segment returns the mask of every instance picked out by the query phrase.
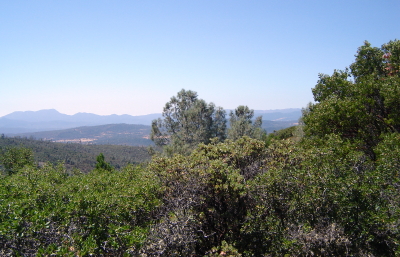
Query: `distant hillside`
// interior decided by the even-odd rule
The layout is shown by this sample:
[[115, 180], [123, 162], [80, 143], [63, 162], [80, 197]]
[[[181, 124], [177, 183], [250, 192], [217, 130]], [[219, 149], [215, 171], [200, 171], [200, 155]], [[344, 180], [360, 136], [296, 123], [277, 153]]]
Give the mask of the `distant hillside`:
[[[119, 123], [132, 124], [151, 125], [152, 120], [156, 119], [162, 116], [161, 113], [138, 116], [124, 115], [99, 115], [88, 113], [78, 113], [74, 115], [68, 115], [60, 113], [53, 109], [48, 110], [32, 111], [20, 111], [11, 113], [0, 118], [0, 133], [3, 133], [7, 135], [45, 131], [60, 130], [85, 126], [93, 126], [109, 124], [121, 124]], [[263, 120], [278, 121], [297, 121], [301, 116], [301, 109], [296, 109], [264, 110], [255, 110], [255, 117], [263, 116]], [[229, 110], [227, 110], [227, 117], [229, 118]]]
[[92, 144], [105, 144], [120, 145], [143, 146], [153, 145], [153, 142], [149, 138], [150, 131], [151, 127], [146, 125], [120, 124], [107, 124], [109, 125], [91, 126], [86, 126], [62, 130], [46, 131], [41, 132], [17, 134], [17, 136], [28, 137], [32, 137], [35, 139], [40, 139], [49, 140], [54, 142]]
[[[107, 124], [109, 125], [87, 126], [68, 129], [26, 133], [14, 134], [13, 136], [25, 137], [29, 138], [46, 140], [54, 142], [69, 143], [92, 144], [128, 145], [133, 146], [144, 146], [155, 145], [149, 138], [151, 127], [146, 125], [122, 124]], [[269, 133], [298, 124], [298, 120], [286, 121], [277, 121], [263, 120], [262, 128], [266, 130]]]
[[286, 121], [277, 121], [264, 120], [263, 119], [262, 128], [266, 130], [268, 134], [273, 132], [293, 126], [298, 125], [298, 120]]
[[55, 164], [60, 162], [64, 163], [68, 170], [76, 168], [86, 173], [91, 171], [95, 167], [96, 161], [96, 157], [101, 153], [103, 153], [107, 162], [111, 163], [112, 166], [118, 169], [130, 164], [146, 162], [150, 160], [150, 157], [147, 151], [147, 147], [114, 145], [90, 145], [67, 143], [57, 143], [44, 140], [39, 140], [17, 137], [12, 138], [8, 137], [0, 137], [0, 152], [5, 151], [7, 147], [18, 147], [22, 146], [32, 149], [34, 153], [36, 162], [41, 163], [49, 162]]
[[48, 110], [32, 111], [20, 112], [22, 111], [11, 113], [0, 118], [0, 133], [9, 134], [13, 134], [44, 131], [57, 130], [86, 126], [92, 126], [108, 124], [116, 124], [121, 123], [151, 125], [151, 121], [161, 116], [161, 114], [152, 114], [139, 116], [123, 115], [105, 115], [105, 116], [88, 113], [78, 113], [74, 115], [70, 115], [62, 114], [53, 109]]
[[302, 115], [301, 109], [297, 108], [298, 109], [291, 108], [293, 109], [270, 110], [264, 111], [259, 110], [255, 110], [254, 113], [254, 117], [262, 116], [263, 118], [262, 117], [263, 120], [274, 121], [295, 121], [297, 122]]

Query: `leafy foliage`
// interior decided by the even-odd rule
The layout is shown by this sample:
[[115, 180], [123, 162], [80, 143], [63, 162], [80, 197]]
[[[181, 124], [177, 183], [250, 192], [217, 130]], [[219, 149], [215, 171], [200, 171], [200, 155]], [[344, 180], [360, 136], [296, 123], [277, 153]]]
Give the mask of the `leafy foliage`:
[[139, 167], [128, 166], [122, 172], [104, 172], [96, 170], [86, 175], [80, 174], [70, 176], [62, 166], [47, 165], [38, 169], [25, 167], [14, 175], [3, 177], [0, 181], [0, 193], [2, 201], [0, 201], [0, 255], [33, 256], [37, 254], [65, 256], [116, 255], [120, 256], [124, 254], [135, 253], [145, 239], [151, 219], [150, 213], [159, 204], [157, 179], [154, 175]]
[[[350, 65], [350, 70], [336, 71], [330, 76], [320, 74], [318, 83], [313, 90], [314, 98], [317, 103], [310, 105], [303, 118], [306, 135], [322, 137], [328, 134], [336, 134], [355, 143], [374, 160], [375, 156], [373, 149], [379, 142], [381, 134], [400, 131], [400, 77], [399, 68], [400, 41], [396, 40], [383, 45], [381, 48], [371, 47], [369, 43], [365, 42], [364, 46], [360, 47], [356, 56], [356, 61]], [[348, 80], [352, 76], [354, 81]]]
[[254, 110], [250, 110], [247, 106], [238, 106], [235, 110], [230, 112], [230, 127], [228, 130], [228, 138], [231, 139], [236, 140], [244, 136], [248, 136], [252, 138], [260, 139], [267, 133], [261, 128], [262, 124], [262, 116], [257, 117], [253, 123]]
[[17, 171], [25, 166], [32, 166], [34, 165], [34, 161], [33, 154], [32, 150], [27, 148], [21, 147], [8, 147], [3, 154], [1, 154], [0, 158], [0, 162], [4, 167], [6, 172], [11, 173], [13, 173]]
[[[392, 214], [387, 212], [391, 203], [382, 197], [383, 190], [389, 181], [380, 179], [384, 176], [390, 176], [390, 184], [397, 185], [399, 177], [392, 173], [383, 175], [380, 170], [376, 169], [375, 164], [362, 152], [355, 150], [352, 146], [335, 135], [324, 141], [323, 147], [319, 142], [311, 141], [303, 141], [300, 146], [292, 141], [276, 142], [269, 147], [269, 155], [266, 167], [268, 171], [259, 176], [254, 182], [255, 196], [260, 202], [259, 207], [254, 210], [251, 227], [260, 226], [255, 228], [261, 231], [265, 231], [264, 236], [266, 242], [262, 244], [270, 247], [269, 251], [293, 255], [330, 255], [334, 256], [367, 255], [394, 256], [399, 238], [396, 226], [389, 224], [398, 220]], [[397, 195], [396, 191], [390, 191], [389, 196]], [[285, 247], [274, 248], [278, 245]]]
[[226, 124], [225, 111], [221, 108], [216, 106], [212, 103], [207, 104], [204, 100], [199, 99], [196, 92], [182, 89], [177, 95], [171, 98], [170, 102], [166, 103], [162, 114], [164, 119], [153, 120], [152, 125], [151, 138], [157, 146], [165, 146], [165, 152], [171, 154], [175, 152], [178, 153], [188, 154], [192, 149], [200, 143], [209, 143], [211, 138], [217, 137], [222, 141], [225, 137]]
[[261, 164], [260, 160], [264, 147], [263, 142], [245, 137], [235, 142], [228, 140], [222, 144], [215, 141], [208, 145], [202, 144], [189, 156], [176, 155], [171, 158], [160, 157], [152, 161], [148, 168], [161, 176], [159, 180], [163, 182], [165, 211], [160, 213], [160, 222], [153, 229], [146, 251], [165, 256], [176, 255], [202, 254], [211, 253], [214, 246], [220, 246], [223, 242], [234, 243], [242, 237], [241, 228], [246, 216], [247, 211], [252, 205], [248, 203], [246, 181], [257, 173]]
[[299, 128], [296, 126], [292, 126], [287, 128], [279, 130], [269, 134], [268, 135], [265, 139], [267, 144], [269, 145], [273, 139], [278, 140], [290, 139], [296, 137], [297, 137], [296, 133]]

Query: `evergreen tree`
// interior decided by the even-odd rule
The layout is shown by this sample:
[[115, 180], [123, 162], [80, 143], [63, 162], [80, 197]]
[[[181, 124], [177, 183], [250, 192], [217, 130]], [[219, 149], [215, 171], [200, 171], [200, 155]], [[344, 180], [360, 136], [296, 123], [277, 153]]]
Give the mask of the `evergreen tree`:
[[211, 138], [217, 137], [219, 141], [223, 141], [226, 136], [226, 123], [225, 112], [221, 107], [217, 107], [212, 103], [206, 103], [203, 99], [198, 99], [197, 92], [182, 89], [176, 96], [172, 97], [170, 101], [166, 103], [162, 114], [164, 119], [153, 120], [152, 125], [151, 138], [157, 146], [163, 146], [167, 154], [178, 153], [188, 154], [192, 149], [200, 143], [209, 143]]
[[112, 169], [113, 169], [111, 165], [105, 161], [105, 157], [104, 157], [103, 153], [101, 153], [97, 156], [96, 161], [97, 159], [96, 168], [97, 169], [104, 169], [102, 170], [112, 171]]
[[262, 124], [262, 116], [257, 117], [253, 123], [252, 119], [254, 115], [254, 110], [250, 109], [246, 106], [238, 106], [235, 110], [230, 112], [230, 127], [228, 130], [228, 139], [236, 140], [244, 136], [248, 136], [257, 139], [261, 139], [265, 135], [265, 131], [261, 128]]

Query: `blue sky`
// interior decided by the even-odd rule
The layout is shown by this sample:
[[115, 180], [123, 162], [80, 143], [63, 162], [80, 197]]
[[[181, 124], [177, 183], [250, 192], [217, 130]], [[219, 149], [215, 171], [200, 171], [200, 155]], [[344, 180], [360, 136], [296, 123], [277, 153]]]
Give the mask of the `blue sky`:
[[62, 113], [90, 112], [103, 115], [114, 114], [142, 115], [152, 113], [160, 113], [166, 102], [182, 88], [197, 91], [200, 98], [228, 109], [233, 109], [240, 105], [248, 105], [251, 109], [262, 110], [305, 107], [312, 99], [311, 89], [315, 86], [319, 73], [331, 74], [334, 69], [343, 69], [352, 63], [357, 49], [366, 40], [378, 47], [391, 40], [400, 39], [400, 0], [362, 1], [272, 1], [220, 1], [216, 0], [156, 1], [104, 1], [100, 0], [72, 1], [4, 1], [0, 2], [0, 117], [15, 111], [56, 109]]

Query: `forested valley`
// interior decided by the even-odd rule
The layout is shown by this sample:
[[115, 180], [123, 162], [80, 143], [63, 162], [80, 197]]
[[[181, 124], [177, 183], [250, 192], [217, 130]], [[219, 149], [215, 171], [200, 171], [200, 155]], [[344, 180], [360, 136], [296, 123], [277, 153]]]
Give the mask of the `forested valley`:
[[[147, 148], [120, 146], [103, 146], [56, 143], [19, 138], [0, 137], [0, 160], [2, 171], [0, 182], [0, 256], [400, 256], [400, 40], [394, 40], [375, 48], [366, 41], [357, 51], [355, 61], [343, 70], [334, 70], [332, 75], [319, 74], [318, 82], [312, 90], [315, 102], [308, 104], [298, 125], [268, 134], [262, 128], [262, 119], [254, 116], [254, 110], [241, 105], [227, 114], [224, 109], [199, 98], [196, 92], [182, 89], [166, 103], [161, 118], [152, 121], [151, 138], [155, 146]], [[35, 147], [41, 147], [43, 153], [53, 153], [51, 161], [38, 165], [43, 156], [34, 156]], [[67, 152], [72, 159], [65, 161]]]
[[[16, 153], [21, 148], [27, 148], [31, 150], [34, 162], [35, 163], [42, 166], [46, 163], [50, 163], [56, 165], [61, 163], [68, 172], [73, 169], [77, 169], [83, 173], [87, 173], [94, 169], [96, 164], [96, 157], [102, 152], [106, 157], [106, 161], [110, 163], [114, 168], [119, 169], [129, 164], [136, 164], [146, 162], [150, 160], [151, 156], [149, 155], [146, 147], [118, 145], [111, 145], [109, 144], [103, 145], [71, 143], [58, 143], [45, 140], [36, 140], [32, 138], [16, 137], [10, 137], [4, 136], [0, 138], [0, 153], [6, 153], [11, 149], [17, 150]], [[15, 158], [19, 155], [15, 154]]]

